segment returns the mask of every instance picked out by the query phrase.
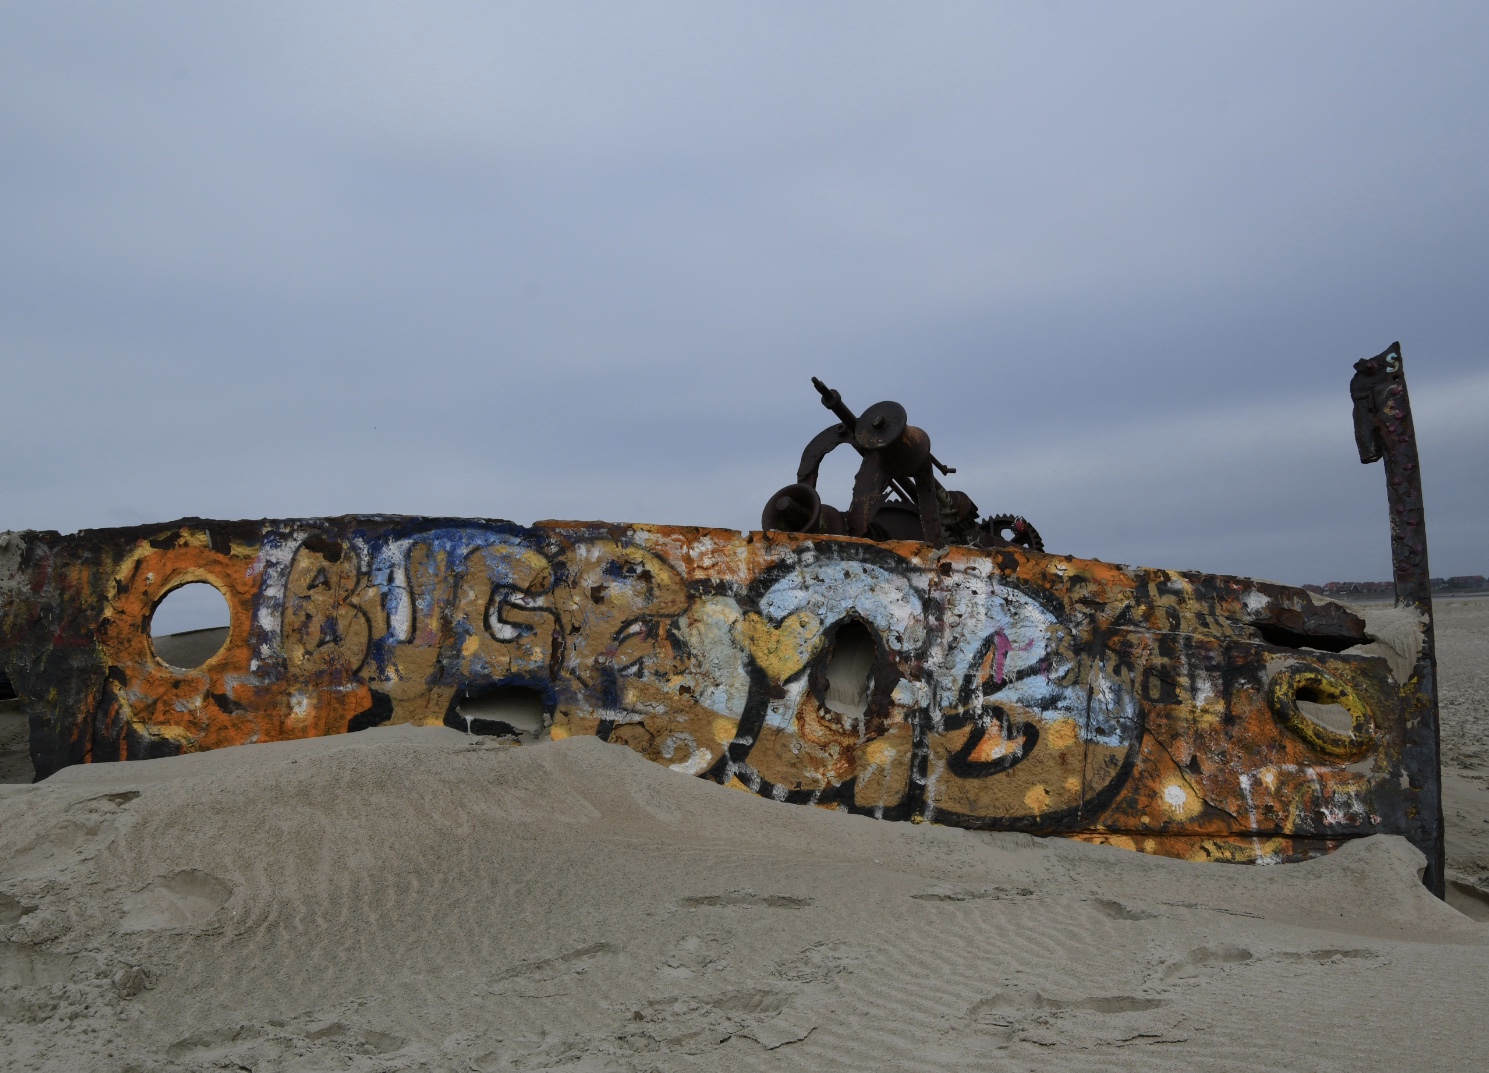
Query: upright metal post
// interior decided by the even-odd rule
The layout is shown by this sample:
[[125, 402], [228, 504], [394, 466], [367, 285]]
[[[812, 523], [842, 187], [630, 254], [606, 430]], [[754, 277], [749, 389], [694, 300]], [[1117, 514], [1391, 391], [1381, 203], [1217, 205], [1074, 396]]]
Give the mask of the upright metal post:
[[1432, 594], [1418, 452], [1399, 341], [1377, 356], [1357, 362], [1349, 390], [1354, 404], [1355, 434], [1362, 464], [1384, 459], [1390, 517], [1396, 607], [1410, 606], [1422, 615], [1422, 646], [1409, 682], [1401, 683], [1407, 738], [1404, 763], [1409, 786], [1405, 791], [1411, 839], [1429, 858], [1423, 881], [1440, 899], [1445, 893], [1444, 823], [1441, 800], [1440, 735]]

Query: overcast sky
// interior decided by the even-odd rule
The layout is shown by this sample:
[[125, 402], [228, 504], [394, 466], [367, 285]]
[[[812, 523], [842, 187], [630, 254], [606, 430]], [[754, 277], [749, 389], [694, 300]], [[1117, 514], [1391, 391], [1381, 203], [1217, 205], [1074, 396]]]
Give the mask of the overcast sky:
[[[1025, 514], [1055, 552], [1301, 582], [1390, 577], [1384, 477], [1354, 453], [1347, 386], [1353, 362], [1402, 340], [1421, 444], [1433, 574], [1489, 574], [1489, 4], [784, 4], [7, 4], [0, 34], [0, 347], [4, 489], [0, 528], [78, 528], [166, 520], [381, 512], [758, 526], [763, 501], [792, 477], [803, 444], [829, 421], [808, 381], [819, 374], [857, 407], [900, 399], [983, 511]], [[824, 472], [824, 499], [847, 507], [853, 459]]]

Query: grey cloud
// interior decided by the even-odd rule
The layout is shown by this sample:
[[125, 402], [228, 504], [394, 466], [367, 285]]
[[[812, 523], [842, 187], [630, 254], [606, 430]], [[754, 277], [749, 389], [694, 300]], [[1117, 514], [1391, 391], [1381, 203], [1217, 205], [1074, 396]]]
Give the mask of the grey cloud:
[[[806, 378], [817, 373], [859, 404], [901, 398], [984, 509], [1027, 512], [1060, 548], [1094, 556], [1301, 579], [1384, 576], [1385, 525], [1378, 474], [1353, 462], [1345, 389], [1351, 363], [1401, 338], [1418, 400], [1478, 390], [1486, 345], [1489, 18], [1479, 6], [1146, 6], [836, 5], [319, 6], [13, 7], [0, 56], [0, 348], [10, 406], [0, 437], [8, 469], [6, 525], [68, 528], [196, 514], [242, 516], [378, 511], [670, 521], [749, 527], [824, 417]], [[1488, 423], [1436, 417], [1420, 415], [1436, 573], [1483, 572]]]

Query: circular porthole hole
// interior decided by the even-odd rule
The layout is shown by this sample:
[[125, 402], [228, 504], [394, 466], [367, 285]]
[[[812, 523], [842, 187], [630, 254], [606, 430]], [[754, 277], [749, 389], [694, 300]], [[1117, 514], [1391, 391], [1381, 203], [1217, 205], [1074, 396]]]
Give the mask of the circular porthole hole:
[[1295, 692], [1295, 704], [1302, 715], [1328, 730], [1341, 735], [1350, 735], [1354, 730], [1353, 718], [1347, 709], [1339, 702], [1339, 698], [1330, 692], [1310, 685], [1300, 685]]
[[151, 615], [149, 626], [150, 640], [157, 658], [169, 666], [181, 670], [193, 670], [200, 667], [221, 651], [228, 639], [231, 622], [230, 610], [225, 596], [213, 585], [202, 582], [190, 582], [171, 590], [158, 602]]

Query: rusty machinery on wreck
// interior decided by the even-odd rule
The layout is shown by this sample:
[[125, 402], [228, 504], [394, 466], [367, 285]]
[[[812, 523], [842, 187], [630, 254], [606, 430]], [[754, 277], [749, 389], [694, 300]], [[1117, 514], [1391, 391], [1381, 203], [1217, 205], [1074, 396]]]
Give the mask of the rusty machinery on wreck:
[[[938, 469], [944, 476], [956, 472], [932, 455], [930, 439], [923, 429], [910, 425], [904, 407], [893, 401], [879, 402], [857, 417], [836, 392], [814, 376], [812, 382], [825, 406], [840, 419], [810, 440], [803, 453], [795, 482], [774, 493], [762, 513], [762, 530], [860, 537], [876, 540], [913, 540], [941, 547], [953, 544], [975, 547], [996, 547], [1010, 544], [1043, 551], [1043, 542], [1036, 530], [1019, 515], [996, 515], [979, 522], [977, 506], [965, 492], [947, 490], [934, 475]], [[816, 487], [822, 462], [829, 453], [843, 445], [851, 446], [863, 459], [854, 480], [851, 505], [846, 513], [822, 501]]]
[[[192, 519], [132, 528], [0, 535], [0, 682], [23, 699], [38, 779], [74, 763], [146, 758], [412, 722], [520, 740], [596, 735], [676, 770], [772, 798], [882, 817], [1058, 835], [1195, 860], [1265, 862], [1307, 859], [1371, 833], [1403, 834], [1428, 856], [1427, 885], [1442, 894], [1442, 828], [1431, 594], [1418, 462], [1399, 345], [1358, 364], [1351, 388], [1361, 461], [1385, 460], [1397, 603], [1419, 613], [1417, 651], [1384, 653], [1351, 610], [1293, 587], [1221, 575], [1130, 567], [1045, 552], [1034, 528], [1011, 514], [980, 519], [970, 497], [942, 487], [928, 437], [892, 402], [853, 415], [836, 392], [816, 384], [838, 421], [810, 441], [793, 483], [769, 498], [759, 533], [663, 526], [372, 516], [227, 522]], [[185, 667], [169, 663], [150, 634], [153, 613], [169, 592], [200, 581], [226, 597], [231, 621], [219, 647]], [[823, 456], [848, 445], [863, 457], [846, 512], [822, 503], [815, 484]], [[862, 688], [856, 697], [834, 695], [834, 666], [856, 645]], [[527, 722], [498, 703], [518, 694], [532, 703]]]

